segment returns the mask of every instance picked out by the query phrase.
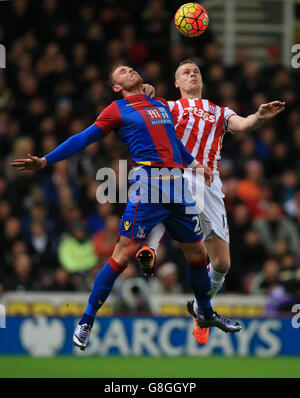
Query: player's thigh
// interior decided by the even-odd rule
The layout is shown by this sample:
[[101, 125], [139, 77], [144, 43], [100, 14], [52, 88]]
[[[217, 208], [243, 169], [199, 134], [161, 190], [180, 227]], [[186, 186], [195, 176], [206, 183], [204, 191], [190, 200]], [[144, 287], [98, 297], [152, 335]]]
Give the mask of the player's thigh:
[[179, 245], [184, 253], [187, 262], [190, 263], [194, 263], [203, 261], [206, 258], [207, 254], [206, 248], [202, 238], [202, 240], [197, 241], [193, 242], [178, 242]]
[[203, 232], [205, 241], [211, 237], [218, 236], [229, 244], [229, 232], [227, 220], [227, 215], [225, 205], [223, 199], [223, 194], [220, 187], [217, 183], [219, 181], [215, 181], [217, 186], [207, 187], [205, 189], [205, 195], [204, 206], [203, 210], [200, 215]]
[[140, 242], [125, 236], [120, 236], [120, 237], [115, 247], [112, 257], [115, 261], [122, 265], [126, 266], [129, 260], [132, 256], [133, 256], [140, 245]]
[[218, 272], [224, 273], [228, 271], [230, 267], [230, 256], [229, 243], [217, 236], [216, 236], [209, 239], [205, 240], [205, 245], [211, 263], [214, 270]]

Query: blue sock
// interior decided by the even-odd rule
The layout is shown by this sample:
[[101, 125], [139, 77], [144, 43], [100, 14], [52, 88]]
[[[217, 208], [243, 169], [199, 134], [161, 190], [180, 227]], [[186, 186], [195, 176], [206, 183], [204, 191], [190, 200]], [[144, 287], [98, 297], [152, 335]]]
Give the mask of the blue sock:
[[214, 312], [210, 300], [210, 296], [211, 284], [206, 265], [201, 265], [197, 264], [197, 266], [191, 266], [189, 263], [187, 266], [187, 278], [194, 292], [198, 307], [198, 311], [203, 314], [204, 318], [210, 318]]
[[[80, 324], [86, 323], [92, 325], [97, 312], [104, 303], [111, 291], [113, 287], [115, 281], [125, 267], [122, 267], [111, 258], [103, 267], [99, 272], [95, 280], [89, 299], [88, 303], [83, 316], [79, 323]], [[113, 265], [114, 269], [110, 266]]]

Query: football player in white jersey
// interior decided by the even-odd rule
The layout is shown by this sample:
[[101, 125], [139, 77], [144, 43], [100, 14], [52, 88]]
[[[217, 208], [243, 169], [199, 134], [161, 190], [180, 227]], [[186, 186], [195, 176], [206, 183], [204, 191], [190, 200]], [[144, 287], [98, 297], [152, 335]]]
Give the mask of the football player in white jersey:
[[[202, 98], [203, 81], [199, 67], [191, 60], [186, 60], [180, 63], [175, 73], [175, 87], [180, 90], [181, 98], [176, 101], [167, 101], [173, 116], [177, 135], [190, 153], [202, 164], [212, 169], [214, 174], [214, 180], [211, 185], [204, 187], [204, 194], [203, 207], [200, 211], [201, 221], [206, 246], [210, 261], [208, 265], [211, 282], [211, 298], [215, 295], [223, 285], [226, 274], [230, 268], [229, 233], [221, 181], [219, 177], [219, 165], [221, 157], [222, 142], [225, 132], [229, 132], [233, 134], [249, 132], [261, 126], [265, 120], [272, 118], [285, 109], [285, 102], [275, 101], [260, 105], [257, 112], [246, 117], [238, 116], [231, 108], [218, 106]], [[141, 248], [137, 253], [136, 258], [145, 272], [151, 273], [154, 269], [157, 248], [165, 232], [164, 224], [158, 224], [147, 237], [148, 245]], [[197, 309], [195, 301], [191, 300], [187, 304], [188, 311], [194, 316], [195, 323], [194, 328], [194, 336], [202, 346], [207, 343], [209, 336], [209, 328], [200, 328], [196, 322]], [[148, 92], [151, 96], [152, 86], [148, 86]]]

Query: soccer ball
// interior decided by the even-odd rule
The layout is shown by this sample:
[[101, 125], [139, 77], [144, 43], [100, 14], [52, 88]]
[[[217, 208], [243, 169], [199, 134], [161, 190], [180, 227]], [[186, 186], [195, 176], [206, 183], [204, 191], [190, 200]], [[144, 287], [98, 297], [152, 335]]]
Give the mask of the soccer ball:
[[185, 36], [190, 37], [195, 37], [201, 35], [206, 29], [209, 23], [209, 19], [206, 11], [200, 4], [196, 3], [186, 3], [179, 8], [176, 13], [174, 19], [175, 26], [178, 31]]

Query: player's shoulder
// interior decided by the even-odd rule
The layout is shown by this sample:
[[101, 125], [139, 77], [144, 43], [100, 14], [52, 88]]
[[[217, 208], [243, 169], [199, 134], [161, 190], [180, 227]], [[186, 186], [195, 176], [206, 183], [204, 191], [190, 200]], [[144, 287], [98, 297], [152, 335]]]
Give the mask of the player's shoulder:
[[208, 99], [204, 98], [202, 98], [203, 105], [209, 108], [209, 110], [213, 113], [217, 110], [219, 110], [223, 108], [222, 106], [214, 103]]
[[168, 101], [165, 99], [161, 97], [154, 97], [153, 100], [156, 101], [160, 102], [164, 105], [168, 107]]
[[233, 114], [235, 114], [235, 113], [230, 107], [226, 106], [218, 105], [207, 99], [202, 99], [203, 103], [203, 104], [207, 110], [211, 113], [216, 114], [219, 112], [225, 116]]
[[180, 109], [180, 104], [183, 105], [182, 101], [181, 103], [181, 97], [180, 99], [174, 100], [168, 100], [168, 105], [171, 111], [173, 112], [178, 111], [179, 107]]
[[97, 120], [106, 118], [104, 119], [120, 118], [120, 109], [118, 105], [117, 106], [117, 101], [113, 101], [104, 108], [102, 110], [99, 115], [98, 114]]

